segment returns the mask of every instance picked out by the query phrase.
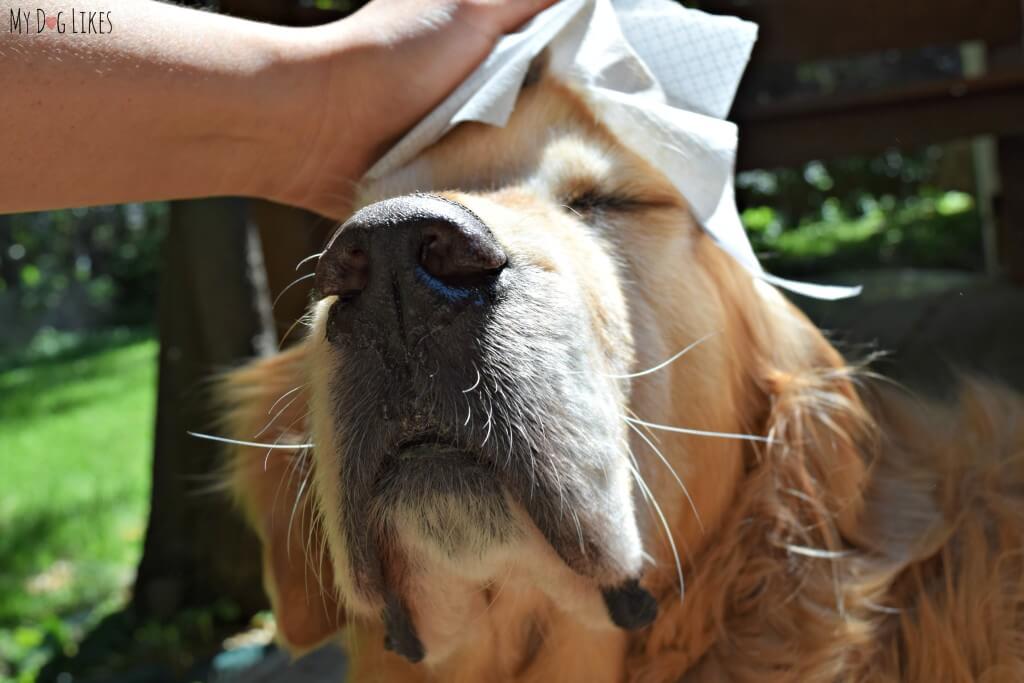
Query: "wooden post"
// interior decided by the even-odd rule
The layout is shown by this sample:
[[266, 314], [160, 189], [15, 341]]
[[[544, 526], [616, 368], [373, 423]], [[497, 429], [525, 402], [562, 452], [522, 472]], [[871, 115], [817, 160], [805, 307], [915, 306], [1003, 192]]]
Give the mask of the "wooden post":
[[1024, 287], [1024, 135], [1000, 137], [998, 141], [999, 172], [1000, 178], [999, 211], [1000, 219], [998, 244], [1002, 266], [1007, 277], [1013, 283]]
[[307, 310], [309, 303], [309, 293], [312, 287], [312, 278], [298, 279], [313, 272], [316, 264], [313, 260], [296, 269], [298, 262], [322, 249], [335, 223], [312, 213], [266, 201], [251, 201], [249, 209], [250, 221], [256, 226], [264, 249], [264, 260], [269, 290], [274, 301], [273, 318], [279, 342], [284, 346], [294, 343], [302, 338], [305, 329], [295, 323]]
[[[1001, 272], [1009, 282], [1024, 287], [1024, 130], [998, 136], [995, 143], [998, 166], [998, 191], [995, 198], [995, 207], [998, 221], [996, 245]], [[1024, 1], [1019, 4], [1021, 18], [1017, 23], [1016, 39], [1008, 44], [992, 47], [988, 51], [986, 57], [991, 70], [1024, 72]], [[1016, 113], [1024, 118], [1024, 107]]]
[[249, 614], [267, 604], [262, 590], [258, 544], [222, 491], [216, 489], [223, 447], [188, 435], [189, 431], [216, 433], [216, 412], [210, 401], [209, 381], [215, 374], [245, 359], [274, 350], [276, 338], [269, 315], [268, 298], [257, 233], [247, 219], [246, 201], [237, 199], [211, 199], [172, 203], [169, 232], [164, 248], [159, 299], [159, 330], [161, 342], [150, 519], [134, 592], [134, 606], [139, 613], [163, 618], [188, 605], [201, 605], [228, 598]]

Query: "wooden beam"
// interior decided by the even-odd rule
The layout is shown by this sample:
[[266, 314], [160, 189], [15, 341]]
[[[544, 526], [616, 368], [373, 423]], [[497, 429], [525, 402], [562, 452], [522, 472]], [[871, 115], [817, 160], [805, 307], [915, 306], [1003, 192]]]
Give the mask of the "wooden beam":
[[740, 145], [737, 166], [740, 170], [797, 165], [811, 160], [877, 152], [896, 147], [903, 148], [983, 134], [1024, 134], [1024, 73], [1013, 73], [968, 80], [928, 84], [860, 97], [835, 97], [812, 101], [802, 100], [740, 110], [734, 117], [740, 126]]
[[972, 0], [968, 2], [937, 2], [933, 0], [866, 0], [844, 1], [816, 0], [704, 0], [699, 3], [701, 9], [718, 14], [732, 14], [755, 21], [761, 28], [753, 59], [757, 62], [793, 62], [827, 58], [897, 48], [907, 49], [933, 45], [951, 45], [976, 39], [993, 45], [1020, 41], [1022, 36], [1022, 8], [1019, 0]]
[[1001, 191], [998, 197], [998, 207], [1000, 220], [998, 240], [1001, 263], [1009, 280], [1018, 285], [1024, 285], [1024, 135], [1002, 137], [998, 141], [998, 148]]

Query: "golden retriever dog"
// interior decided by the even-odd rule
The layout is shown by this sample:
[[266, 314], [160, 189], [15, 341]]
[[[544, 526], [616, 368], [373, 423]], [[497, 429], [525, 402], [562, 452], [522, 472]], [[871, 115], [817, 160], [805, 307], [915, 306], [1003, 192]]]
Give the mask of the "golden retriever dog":
[[262, 542], [265, 580], [282, 642], [297, 654], [335, 637], [347, 648], [350, 680], [414, 682], [943, 681], [1024, 681], [1024, 402], [1006, 390], [966, 381], [956, 406], [933, 405], [850, 367], [816, 328], [774, 288], [752, 277], [695, 223], [684, 199], [659, 171], [621, 145], [590, 110], [584, 95], [543, 74], [526, 85], [506, 129], [464, 123], [404, 168], [361, 189], [356, 210], [315, 259], [315, 296], [301, 343], [228, 374], [221, 384], [228, 436], [244, 443], [233, 447], [230, 484]]

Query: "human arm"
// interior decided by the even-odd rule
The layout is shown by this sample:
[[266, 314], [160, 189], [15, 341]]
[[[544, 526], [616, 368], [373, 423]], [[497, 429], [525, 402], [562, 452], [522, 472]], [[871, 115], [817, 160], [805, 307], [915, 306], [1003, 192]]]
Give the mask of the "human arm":
[[[78, 0], [73, 3], [43, 1], [38, 5], [50, 17], [64, 11], [65, 34], [51, 28], [35, 34], [0, 33], [0, 96], [4, 102], [0, 114], [7, 157], [0, 167], [0, 213], [98, 204], [224, 195], [261, 197], [300, 206], [337, 218], [345, 214], [351, 186], [394, 140], [434, 107], [486, 56], [499, 36], [522, 23], [552, 0], [431, 0], [377, 0], [345, 20], [314, 28], [278, 27], [147, 0]], [[106, 12], [109, 33], [70, 34], [71, 7], [77, 12]]]

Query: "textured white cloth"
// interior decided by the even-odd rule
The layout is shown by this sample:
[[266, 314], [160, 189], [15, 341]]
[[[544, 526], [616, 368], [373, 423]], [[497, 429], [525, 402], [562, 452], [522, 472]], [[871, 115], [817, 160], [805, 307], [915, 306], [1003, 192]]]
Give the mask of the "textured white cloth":
[[551, 56], [549, 69], [563, 80], [580, 86], [601, 119], [622, 142], [663, 172], [689, 202], [698, 221], [716, 242], [754, 275], [795, 292], [826, 300], [856, 295], [860, 289], [786, 281], [764, 273], [746, 235], [735, 204], [733, 178], [737, 139], [737, 126], [725, 120], [756, 39], [757, 25], [732, 17], [718, 16], [688, 9], [668, 0], [585, 0], [563, 0], [537, 16], [520, 31], [503, 37], [486, 60], [440, 105], [407, 134], [366, 175], [377, 178], [405, 164], [460, 122], [477, 121], [503, 127], [507, 122], [532, 59], [547, 47]]

